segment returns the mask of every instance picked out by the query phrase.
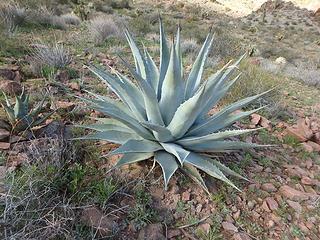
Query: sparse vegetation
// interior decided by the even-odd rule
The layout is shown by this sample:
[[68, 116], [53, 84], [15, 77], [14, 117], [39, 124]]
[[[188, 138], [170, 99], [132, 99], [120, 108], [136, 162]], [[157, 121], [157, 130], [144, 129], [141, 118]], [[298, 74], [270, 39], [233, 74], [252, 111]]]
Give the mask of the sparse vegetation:
[[61, 44], [56, 43], [50, 44], [34, 44], [31, 53], [32, 60], [31, 62], [32, 68], [35, 74], [39, 75], [41, 72], [44, 76], [48, 76], [51, 74], [55, 73], [56, 70], [65, 68], [71, 63], [72, 59], [68, 49]]
[[[126, 239], [197, 239], [206, 240], [229, 239], [316, 239], [320, 235], [319, 202], [320, 161], [319, 154], [319, 93], [319, 42], [317, 16], [286, 1], [267, 2], [262, 8], [246, 16], [234, 18], [229, 15], [243, 11], [243, 1], [182, 1], [177, 2], [130, 0], [10, 0], [0, 2], [0, 100], [3, 105], [0, 109], [0, 239], [40, 240], [45, 239]], [[169, 45], [182, 54], [183, 70], [180, 74], [187, 78], [210, 28], [215, 37], [204, 68], [204, 78], [208, 78], [232, 59], [236, 59], [245, 51], [249, 55], [236, 69], [232, 64], [223, 73], [229, 78], [228, 71], [241, 72], [242, 76], [204, 119], [196, 119], [197, 124], [217, 114], [235, 101], [274, 88], [272, 92], [234, 113], [241, 115], [262, 106], [266, 106], [257, 113], [232, 125], [228, 130], [264, 128], [255, 133], [226, 139], [230, 141], [239, 140], [246, 143], [271, 144], [276, 147], [221, 153], [205, 153], [203, 157], [214, 156], [231, 170], [249, 180], [247, 181], [225, 174], [242, 192], [221, 181], [216, 181], [201, 170], [188, 172], [192, 179], [182, 171], [164, 179], [162, 167], [151, 156], [147, 161], [117, 168], [112, 168], [123, 155], [113, 155], [119, 145], [104, 140], [90, 141], [76, 140], [92, 131], [72, 125], [84, 125], [101, 130], [112, 125], [115, 129], [96, 133], [105, 136], [123, 137], [125, 131], [134, 131], [110, 118], [105, 119], [97, 108], [93, 109], [82, 103], [75, 95], [100, 104], [100, 99], [92, 100], [97, 96], [104, 101], [103, 110], [115, 110], [119, 107], [126, 109], [132, 125], [146, 124], [150, 127], [159, 127], [150, 114], [156, 105], [149, 99], [137, 98], [143, 107], [150, 106], [140, 119], [135, 120], [141, 109], [139, 104], [122, 105], [117, 97], [136, 99], [136, 92], [111, 92], [130, 86], [140, 91], [141, 83], [137, 74], [149, 80], [150, 64], [164, 65], [163, 48], [161, 49], [158, 23], [159, 13], [166, 28]], [[124, 43], [123, 27], [133, 30], [136, 44], [141, 50], [141, 59], [137, 50], [133, 59], [130, 55], [130, 46]], [[89, 69], [98, 71], [103, 78], [115, 80], [112, 87], [100, 82]], [[180, 51], [175, 36], [178, 25], [182, 27]], [[100, 32], [90, 31], [91, 23], [100, 18], [101, 22], [95, 26]], [[118, 56], [127, 61], [129, 65], [139, 64], [134, 70], [129, 70]], [[200, 178], [207, 187], [209, 194], [196, 184]], [[19, 94], [22, 89], [29, 93], [30, 100]], [[150, 139], [157, 144], [173, 144], [169, 142]], [[191, 117], [183, 116], [178, 123], [183, 124]], [[142, 144], [141, 150], [148, 151], [148, 144]], [[177, 151], [176, 156], [183, 157], [185, 152]], [[161, 188], [170, 179], [167, 190]], [[170, 87], [178, 97], [177, 87]], [[30, 115], [39, 108], [40, 114]], [[106, 67], [110, 72], [99, 72]], [[166, 106], [172, 106], [175, 101], [170, 101]], [[205, 104], [199, 104], [194, 113]], [[227, 118], [238, 117], [230, 113]], [[102, 126], [95, 124], [97, 120], [102, 122]], [[213, 96], [220, 92], [215, 88]], [[189, 166], [184, 162], [182, 170]], [[124, 143], [119, 150], [129, 145]], [[175, 144], [182, 139], [174, 139]], [[148, 130], [153, 137], [154, 131]], [[206, 85], [206, 80], [199, 84]], [[145, 61], [146, 67], [140, 62]]]
[[2, 26], [7, 34], [12, 34], [16, 31], [17, 27], [22, 25], [24, 22], [26, 18], [26, 12], [25, 8], [20, 7], [18, 4], [2, 3], [0, 5], [0, 26]]
[[90, 35], [93, 40], [95, 44], [101, 44], [111, 37], [120, 36], [120, 30], [119, 28], [112, 18], [107, 16], [100, 16], [90, 21], [88, 27], [90, 34]]

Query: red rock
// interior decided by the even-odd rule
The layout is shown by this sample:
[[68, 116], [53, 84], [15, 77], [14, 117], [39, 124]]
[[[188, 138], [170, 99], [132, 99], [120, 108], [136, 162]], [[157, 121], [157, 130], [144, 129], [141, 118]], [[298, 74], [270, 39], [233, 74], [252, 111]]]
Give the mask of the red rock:
[[305, 185], [313, 185], [313, 180], [306, 176], [303, 176], [301, 180], [301, 183]]
[[211, 227], [209, 223], [203, 223], [201, 224], [200, 224], [198, 228], [202, 230], [204, 233], [209, 234], [210, 230]]
[[15, 76], [15, 71], [6, 67], [5, 68], [1, 67], [0, 70], [0, 77], [1, 77], [8, 80], [14, 80]]
[[15, 95], [20, 94], [22, 90], [21, 84], [15, 81], [7, 80], [0, 82], [0, 90], [8, 94]]
[[263, 184], [262, 184], [261, 188], [263, 188], [261, 189], [270, 193], [271, 192], [276, 192], [277, 190], [277, 188], [271, 183], [265, 183]]
[[314, 151], [313, 150], [312, 146], [311, 146], [305, 142], [303, 142], [302, 145], [305, 151], [310, 153]]
[[238, 233], [234, 234], [233, 239], [234, 240], [251, 240], [251, 239], [246, 233], [242, 232], [243, 233]]
[[255, 113], [250, 116], [251, 120], [250, 120], [252, 124], [256, 126], [257, 125], [258, 125], [261, 119], [261, 116], [258, 114]]
[[273, 198], [269, 197], [267, 197], [266, 200], [268, 206], [271, 211], [273, 211], [277, 209], [278, 209], [279, 205], [278, 204]]
[[169, 229], [167, 235], [168, 239], [176, 239], [176, 237], [178, 237], [181, 233], [179, 229]]
[[267, 225], [267, 226], [269, 229], [275, 226], [275, 222], [273, 220], [268, 220]]
[[223, 223], [222, 221], [222, 226], [224, 230], [232, 232], [238, 232], [238, 228], [235, 226], [230, 222], [228, 222], [224, 221]]
[[109, 233], [113, 228], [116, 224], [114, 217], [104, 215], [100, 210], [94, 207], [89, 207], [84, 210], [81, 217], [81, 220], [87, 225], [97, 229], [100, 233], [101, 234], [105, 235]]
[[319, 152], [320, 152], [320, 145], [312, 141], [306, 141], [308, 142], [304, 143], [312, 148], [312, 151]]
[[300, 178], [304, 176], [308, 176], [309, 174], [308, 172], [296, 165], [286, 165], [286, 169], [285, 170], [290, 177], [300, 177]]
[[263, 210], [267, 212], [271, 212], [271, 210], [270, 210], [266, 201], [263, 201], [262, 205], [261, 206]]
[[0, 149], [2, 150], [6, 150], [10, 148], [10, 143], [4, 142], [0, 142]]
[[190, 193], [187, 191], [186, 191], [182, 193], [182, 201], [189, 201], [190, 199]]
[[296, 212], [300, 214], [302, 211], [302, 205], [301, 207], [300, 203], [294, 201], [288, 200], [287, 201], [288, 205], [293, 208]]
[[56, 101], [55, 104], [57, 108], [57, 109], [61, 109], [66, 111], [70, 111], [75, 107], [75, 103], [74, 102], [62, 101]]
[[8, 137], [9, 135], [10, 137], [10, 132], [4, 129], [0, 129], [0, 140], [2, 140]]
[[307, 141], [307, 140], [311, 139], [311, 138], [313, 134], [312, 130], [310, 128], [310, 121], [307, 117], [306, 119], [300, 119], [298, 120], [296, 125], [289, 127], [287, 127], [286, 131], [288, 136], [289, 135], [297, 139], [298, 141], [303, 142]]
[[296, 201], [301, 201], [309, 199], [309, 198], [308, 194], [297, 190], [287, 185], [283, 185], [285, 186], [280, 187], [279, 191], [282, 196], [291, 200]]
[[80, 91], [80, 85], [79, 84], [75, 82], [72, 82], [68, 84], [69, 87], [74, 90], [79, 91]]
[[22, 80], [22, 77], [19, 71], [16, 71], [15, 74], [15, 76], [13, 80], [19, 82]]
[[313, 137], [313, 141], [318, 144], [320, 144], [320, 132], [316, 132]]
[[155, 224], [150, 224], [140, 230], [137, 240], [165, 240], [166, 238], [163, 234], [163, 228], [161, 224], [159, 223]]

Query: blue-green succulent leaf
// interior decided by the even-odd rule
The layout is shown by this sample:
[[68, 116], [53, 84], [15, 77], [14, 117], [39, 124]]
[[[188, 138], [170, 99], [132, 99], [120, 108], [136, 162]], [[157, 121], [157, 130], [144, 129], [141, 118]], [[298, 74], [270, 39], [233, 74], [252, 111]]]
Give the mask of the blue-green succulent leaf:
[[147, 122], [141, 122], [142, 125], [150, 130], [154, 131], [154, 135], [158, 141], [163, 142], [168, 142], [173, 140], [174, 138], [169, 130], [165, 127], [160, 125], [154, 124]]
[[185, 162], [190, 164], [199, 169], [203, 171], [209, 175], [220, 180], [221, 180], [226, 183], [238, 190], [240, 191], [218, 168], [205, 158], [195, 153], [191, 153], [186, 159]]
[[121, 158], [113, 168], [117, 168], [122, 166], [134, 163], [148, 159], [154, 156], [154, 153], [150, 152], [146, 153], [144, 152], [142, 153], [128, 153], [124, 154]]
[[124, 131], [114, 130], [105, 130], [107, 131], [99, 132], [98, 132], [84, 136], [77, 138], [72, 139], [75, 140], [102, 140], [112, 142], [112, 143], [123, 144], [129, 140], [130, 139], [142, 139], [141, 137], [134, 133]]
[[161, 145], [159, 143], [152, 141], [144, 140], [140, 140], [130, 139], [117, 149], [109, 153], [108, 155], [123, 154], [129, 153], [146, 152], [155, 152], [163, 149]]
[[203, 72], [207, 57], [210, 51], [213, 40], [213, 36], [210, 32], [207, 36], [205, 41], [196, 59], [190, 72], [186, 82], [185, 95], [185, 99], [188, 99], [193, 96], [193, 95], [197, 90], [200, 85]]
[[165, 151], [157, 151], [154, 156], [155, 161], [161, 166], [163, 173], [165, 188], [166, 191], [170, 179], [179, 167], [179, 165], [177, 164], [175, 156]]
[[171, 54], [167, 71], [163, 82], [161, 91], [160, 108], [165, 124], [169, 124], [177, 109], [183, 101], [184, 99], [183, 95], [184, 91], [184, 83], [182, 79], [180, 67], [179, 59], [175, 50], [174, 44], [171, 49]]
[[167, 41], [166, 36], [161, 18], [159, 18], [160, 26], [160, 68], [159, 79], [157, 96], [159, 101], [161, 98], [161, 94], [162, 86], [165, 76], [167, 72], [168, 66], [169, 65], [170, 53]]
[[170, 153], [176, 157], [179, 161], [182, 166], [184, 162], [187, 157], [190, 153], [190, 152], [184, 149], [180, 146], [174, 143], [164, 143], [160, 142], [160, 143], [164, 150]]

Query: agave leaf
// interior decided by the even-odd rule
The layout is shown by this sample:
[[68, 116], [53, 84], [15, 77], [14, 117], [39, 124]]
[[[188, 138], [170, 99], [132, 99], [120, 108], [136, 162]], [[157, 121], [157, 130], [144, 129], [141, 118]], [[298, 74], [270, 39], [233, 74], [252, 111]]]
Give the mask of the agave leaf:
[[91, 124], [89, 125], [73, 125], [76, 127], [84, 128], [94, 130], [101, 132], [112, 130], [121, 131], [127, 132], [134, 133], [134, 131], [130, 129], [125, 126], [121, 126], [112, 124]]
[[149, 82], [153, 89], [156, 94], [158, 92], [159, 78], [159, 71], [156, 65], [151, 56], [147, 50], [146, 48], [145, 51], [146, 67], [147, 81]]
[[11, 124], [12, 125], [16, 124], [15, 123], [16, 118], [15, 117], [14, 110], [10, 107], [7, 106], [3, 104], [1, 104], [4, 108], [7, 115], [8, 119]]
[[182, 146], [192, 151], [201, 152], [224, 152], [228, 150], [237, 150], [253, 148], [266, 147], [271, 146], [269, 145], [261, 145], [253, 143], [249, 143], [238, 141], [231, 141], [227, 140], [223, 141], [215, 140], [209, 140], [207, 141], [202, 143], [196, 144], [183, 143]]
[[105, 73], [97, 68], [90, 66], [89, 69], [107, 84], [116, 94], [122, 101], [124, 103], [128, 106], [136, 117], [140, 120], [144, 120], [146, 119], [146, 115], [144, 107], [139, 101], [139, 97], [141, 94], [139, 90], [132, 84], [128, 84], [129, 80], [128, 80], [122, 75], [116, 71], [115, 72], [119, 80], [118, 80], [111, 75], [112, 74]]
[[183, 70], [182, 59], [181, 46], [181, 42], [180, 38], [181, 34], [180, 33], [181, 29], [179, 24], [178, 26], [176, 35], [175, 46], [175, 50], [179, 60], [181, 73], [181, 76], [183, 76]]
[[175, 156], [179, 161], [182, 166], [185, 160], [188, 156], [190, 153], [190, 152], [184, 149], [180, 146], [174, 143], [164, 143], [160, 142], [161, 146], [168, 152]]
[[16, 101], [14, 108], [13, 107], [15, 118], [17, 119], [21, 119], [28, 114], [28, 112], [24, 105], [23, 104], [20, 98], [20, 97], [15, 96], [17, 97], [15, 97]]
[[146, 152], [155, 152], [163, 149], [159, 143], [151, 141], [145, 140], [146, 139], [140, 140], [130, 139], [117, 149], [109, 153], [108, 155], [123, 154], [129, 153]]
[[185, 99], [189, 99], [190, 97], [194, 95], [200, 85], [203, 72], [207, 57], [210, 51], [213, 40], [213, 36], [210, 32], [207, 36], [205, 41], [193, 65], [186, 82], [185, 95]]
[[44, 103], [46, 99], [46, 97], [43, 97], [43, 98], [39, 104], [34, 108], [33, 108], [29, 114], [30, 117], [35, 118], [38, 116], [43, 109], [42, 108]]
[[147, 115], [148, 121], [150, 121], [155, 124], [164, 125], [158, 102], [157, 97], [154, 91], [147, 81], [141, 78], [138, 74], [134, 72], [128, 63], [123, 59], [121, 59], [124, 64], [129, 70], [136, 79], [138, 83], [138, 84], [141, 89], [143, 93], [145, 107]]
[[193, 153], [190, 153], [188, 157], [186, 158], [185, 162], [190, 164], [199, 169], [205, 172], [209, 175], [222, 181], [225, 182], [239, 191], [240, 191], [223, 173], [219, 170], [217, 166], [213, 165], [211, 162], [197, 154]]
[[177, 109], [184, 99], [183, 97], [184, 91], [184, 83], [182, 79], [179, 58], [175, 50], [175, 46], [172, 44], [171, 54], [167, 71], [164, 79], [162, 84], [161, 93], [161, 98], [159, 103], [161, 112], [164, 120], [165, 124], [169, 124]]
[[175, 138], [177, 139], [183, 136], [189, 129], [192, 125], [196, 119], [201, 109], [198, 105], [201, 105], [202, 96], [204, 89], [205, 88], [202, 88], [192, 97], [179, 106], [172, 119], [169, 125], [168, 124], [168, 128]]
[[115, 108], [119, 109], [121, 111], [126, 114], [131, 115], [129, 116], [133, 115], [133, 114], [129, 108], [121, 102], [110, 98], [108, 97], [97, 95], [85, 90], [87, 93], [95, 97], [96, 99], [87, 98], [83, 97], [76, 97], [78, 98], [85, 102], [86, 102], [94, 107], [105, 108], [103, 107]]
[[172, 141], [174, 138], [171, 133], [167, 128], [160, 125], [154, 124], [147, 122], [141, 122], [142, 125], [147, 128], [153, 131], [154, 131], [154, 135], [158, 141], [163, 142], [165, 142]]
[[245, 117], [249, 116], [254, 113], [260, 110], [265, 107], [261, 107], [256, 109], [235, 114], [231, 114], [228, 112], [224, 112], [223, 114], [219, 113], [225, 110], [222, 110], [214, 115], [197, 124], [190, 128], [190, 129], [186, 135], [187, 136], [199, 136], [206, 135], [219, 130], [223, 128], [231, 125], [235, 122], [240, 120]]
[[199, 144], [204, 143], [208, 141], [217, 140], [223, 139], [236, 136], [243, 134], [249, 133], [260, 129], [262, 128], [258, 128], [254, 129], [250, 129], [232, 130], [227, 130], [220, 132], [212, 133], [204, 136], [196, 137], [186, 137], [181, 139], [176, 142], [181, 145], [185, 143], [190, 144]]
[[197, 168], [192, 165], [188, 163], [184, 163], [184, 164], [183, 168], [181, 168], [183, 172], [185, 172], [189, 177], [203, 188], [206, 193], [210, 195], [210, 193], [201, 175], [197, 169]]
[[119, 121], [115, 119], [111, 118], [97, 118], [93, 117], [90, 119], [93, 119], [99, 122], [104, 124], [108, 124], [117, 125], [117, 126], [126, 128], [128, 127]]
[[[117, 94], [117, 92], [121, 90], [117, 89], [114, 89], [113, 84], [118, 83], [115, 87], [119, 87], [120, 86], [129, 95], [131, 94], [142, 107], [144, 103], [143, 101], [143, 97], [141, 92], [134, 83], [133, 83], [128, 79], [125, 77], [121, 78], [119, 82], [119, 77], [118, 79], [111, 74], [95, 66], [91, 65], [88, 66], [88, 67], [90, 71], [91, 71], [109, 86], [111, 90]], [[115, 71], [115, 70], [110, 67], [111, 69]]]
[[163, 173], [164, 180], [165, 186], [165, 190], [167, 190], [168, 183], [170, 179], [178, 168], [179, 168], [179, 165], [177, 164], [175, 156], [174, 156], [170, 154], [165, 151], [157, 151], [155, 154], [154, 158], [157, 163], [161, 166]]
[[12, 107], [12, 105], [9, 100], [6, 94], [4, 94], [6, 93], [2, 91], [2, 93], [4, 96], [6, 103], [7, 107]]
[[270, 90], [264, 92], [260, 94], [255, 95], [250, 97], [245, 98], [238, 101], [229, 105], [214, 115], [213, 117], [216, 118], [223, 116], [227, 116], [226, 115], [231, 113], [242, 108], [246, 106], [257, 99], [273, 90], [274, 89], [270, 89]]
[[134, 59], [136, 68], [136, 72], [144, 79], [146, 79], [146, 68], [144, 59], [132, 36], [128, 30], [129, 29], [125, 29], [125, 35], [126, 37], [132, 52]]
[[141, 139], [141, 137], [134, 133], [126, 132], [127, 131], [110, 130], [106, 130], [108, 131], [98, 132], [81, 137], [77, 138], [73, 138], [73, 140], [103, 140], [119, 144], [123, 144], [129, 140], [127, 139]]
[[223, 172], [228, 175], [232, 176], [237, 177], [244, 180], [249, 181], [248, 179], [242, 176], [229, 168], [217, 160], [212, 158], [206, 158], [207, 160], [211, 162], [215, 165]]
[[218, 89], [213, 89], [213, 91], [211, 91], [216, 93], [208, 96], [208, 92], [204, 93], [203, 95], [204, 95], [203, 99], [206, 99], [206, 103], [205, 101], [204, 106], [198, 118], [198, 123], [202, 121], [208, 117], [208, 112], [222, 99], [233, 84], [240, 78], [241, 74], [239, 74], [229, 83], [225, 85]]
[[29, 121], [31, 123], [30, 127], [33, 127], [41, 124], [47, 120], [54, 112], [54, 111], [46, 114], [42, 117], [38, 119], [34, 120], [31, 120], [33, 119], [29, 116], [28, 116], [29, 118], [28, 123]]
[[130, 128], [136, 132], [137, 134], [146, 139], [153, 140], [154, 138], [152, 134], [146, 129], [140, 125], [138, 121], [134, 118], [133, 118], [128, 114], [118, 107], [119, 106], [113, 105], [110, 101], [109, 103], [105, 102], [105, 103], [100, 101], [89, 99], [78, 97], [81, 99], [86, 102], [92, 103], [92, 108], [114, 118]]
[[154, 153], [150, 152], [146, 153], [145, 152], [141, 153], [128, 153], [124, 154], [121, 158], [113, 168], [117, 168], [122, 166], [125, 165], [134, 163], [148, 159], [154, 156]]
[[169, 65], [170, 53], [164, 30], [164, 29], [161, 17], [160, 19], [159, 17], [160, 25], [160, 68], [159, 79], [157, 97], [160, 102], [161, 96], [161, 92], [164, 79], [167, 72], [168, 66]]

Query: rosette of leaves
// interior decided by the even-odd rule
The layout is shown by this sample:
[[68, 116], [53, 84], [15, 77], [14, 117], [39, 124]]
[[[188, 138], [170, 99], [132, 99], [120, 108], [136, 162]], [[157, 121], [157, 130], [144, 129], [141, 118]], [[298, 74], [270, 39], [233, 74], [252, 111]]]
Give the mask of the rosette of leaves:
[[229, 63], [203, 81], [202, 77], [206, 60], [214, 38], [211, 31], [207, 36], [205, 41], [189, 73], [184, 72], [180, 47], [180, 28], [170, 48], [166, 38], [163, 26], [160, 19], [160, 64], [159, 68], [145, 47], [141, 52], [129, 31], [125, 29], [125, 34], [133, 55], [135, 66], [134, 70], [127, 61], [121, 59], [130, 72], [134, 80], [113, 69], [111, 73], [89, 65], [90, 70], [104, 82], [118, 96], [119, 100], [89, 92], [90, 98], [80, 98], [88, 103], [90, 107], [110, 117], [97, 119], [98, 123], [81, 127], [98, 131], [79, 139], [105, 140], [122, 145], [108, 155], [121, 154], [123, 155], [114, 167], [118, 167], [150, 159], [152, 159], [162, 167], [165, 189], [170, 179], [177, 170], [181, 170], [208, 191], [203, 178], [202, 173], [221, 180], [232, 186], [237, 188], [226, 176], [230, 175], [245, 179], [244, 177], [231, 170], [216, 159], [212, 154], [262, 146], [257, 144], [239, 141], [235, 141], [233, 137], [255, 131], [251, 129], [232, 129], [233, 123], [259, 110], [236, 111], [246, 106], [264, 94], [264, 93], [243, 99], [225, 107], [212, 115], [207, 114], [219, 101], [239, 78], [240, 74], [233, 78], [244, 55], [233, 64]]
[[5, 102], [0, 102], [5, 111], [7, 116], [8, 123], [5, 128], [10, 131], [17, 134], [30, 129], [33, 127], [37, 126], [44, 122], [48, 117], [52, 115], [53, 112], [40, 116], [40, 114], [43, 110], [43, 104], [44, 106], [45, 97], [34, 109], [30, 109], [29, 99], [29, 95], [25, 92], [24, 88], [20, 96], [15, 96], [15, 104], [11, 103], [5, 93], [3, 93], [5, 98]]

